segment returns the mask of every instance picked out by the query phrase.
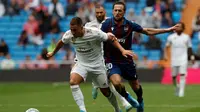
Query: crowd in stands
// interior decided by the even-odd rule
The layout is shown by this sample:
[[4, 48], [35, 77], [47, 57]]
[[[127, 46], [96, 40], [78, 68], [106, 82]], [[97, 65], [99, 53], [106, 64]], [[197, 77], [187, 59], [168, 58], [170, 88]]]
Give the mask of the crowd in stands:
[[[74, 16], [78, 16], [83, 20], [84, 24], [95, 19], [95, 7], [98, 3], [106, 7], [106, 3], [113, 2], [113, 0], [0, 0], [0, 18], [5, 16], [9, 16], [13, 18], [18, 15], [22, 13], [26, 13], [28, 18], [23, 25], [23, 29], [18, 37], [15, 38], [18, 39], [16, 44], [26, 49], [26, 46], [30, 45], [34, 45], [36, 48], [41, 46], [46, 46], [34, 59], [30, 56], [26, 54], [24, 61], [17, 66], [22, 69], [44, 69], [59, 68], [60, 64], [59, 65], [54, 57], [50, 59], [51, 63], [47, 65], [45, 53], [54, 49], [56, 45], [56, 41], [63, 35], [65, 31], [69, 29], [69, 27], [67, 23], [64, 29], [61, 25], [64, 21], [69, 23], [69, 19], [65, 19]], [[144, 27], [161, 28], [165, 28], [174, 25], [177, 21], [172, 18], [172, 13], [178, 11], [180, 12], [182, 7], [178, 7], [173, 0], [123, 0], [121, 1], [130, 2], [136, 5], [132, 7], [128, 7], [126, 16], [128, 20], [134, 21]], [[157, 61], [153, 61], [145, 54], [138, 58], [144, 61], [141, 67], [154, 68], [160, 66], [158, 61], [162, 58], [164, 41], [156, 36], [152, 36], [148, 37], [138, 33], [134, 33], [133, 40], [133, 46], [136, 45], [142, 48], [139, 49], [154, 50], [158, 50], [161, 55]], [[2, 61], [0, 67], [3, 69], [10, 69], [15, 68], [17, 64], [15, 62], [12, 58], [9, 52], [9, 45], [4, 41], [3, 36], [1, 40], [0, 45], [0, 57], [5, 57]], [[59, 58], [61, 60], [73, 60], [75, 55], [73, 49], [70, 45], [65, 45], [62, 50], [66, 52], [64, 56]], [[200, 9], [197, 15], [193, 21], [193, 35], [196, 35], [196, 32], [198, 32], [198, 37], [200, 41]], [[50, 45], [45, 45], [45, 40], [49, 34], [54, 34], [58, 36], [58, 37], [49, 38], [51, 39]], [[107, 11], [107, 16], [112, 16], [112, 7], [109, 7]], [[196, 51], [196, 55], [200, 57], [200, 44]], [[142, 2], [144, 2], [142, 6], [138, 5]], [[142, 9], [137, 11], [136, 8]], [[34, 63], [38, 61], [40, 63]]]

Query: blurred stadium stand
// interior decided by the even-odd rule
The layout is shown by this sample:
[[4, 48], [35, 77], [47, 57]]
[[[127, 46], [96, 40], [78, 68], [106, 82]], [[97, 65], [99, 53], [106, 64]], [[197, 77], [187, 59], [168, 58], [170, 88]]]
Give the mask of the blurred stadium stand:
[[[11, 56], [15, 61], [24, 60], [26, 55], [30, 55], [31, 59], [36, 59], [36, 56], [40, 54], [42, 49], [46, 47], [51, 43], [51, 39], [56, 37], [57, 41], [61, 36], [61, 34], [46, 34], [44, 37], [44, 45], [40, 46], [28, 45], [25, 48], [21, 46], [18, 46], [17, 42], [21, 32], [22, 32], [24, 23], [27, 21], [28, 17], [31, 14], [27, 11], [21, 10], [19, 15], [15, 16], [6, 16], [0, 17], [0, 38], [3, 38], [8, 45]], [[147, 50], [144, 45], [134, 44], [132, 46], [133, 51], [138, 54], [139, 60], [140, 60], [144, 59], [141, 57], [146, 56], [151, 60], [160, 60], [162, 57], [162, 52], [158, 50]], [[127, 11], [129, 8], [133, 8], [137, 16], [138, 15], [139, 15], [142, 9], [146, 7], [146, 0], [140, 0], [137, 4], [133, 2], [127, 2]], [[172, 13], [172, 18], [175, 23], [179, 22], [181, 18], [181, 11], [183, 3], [183, 0], [174, 0], [177, 10], [173, 12]], [[75, 15], [67, 15], [59, 21], [59, 24], [62, 32], [64, 32], [69, 29], [69, 23], [71, 19]], [[107, 16], [111, 17], [112, 15], [112, 7], [113, 3], [111, 2], [106, 2], [102, 5], [104, 5], [107, 12]], [[156, 36], [156, 38], [160, 39], [162, 43], [162, 49], [165, 45], [166, 39], [169, 34], [167, 33], [165, 34], [161, 34]], [[199, 43], [198, 34], [195, 34], [192, 40], [194, 50], [196, 51]], [[65, 55], [66, 55], [66, 51], [60, 51], [55, 57], [56, 60], [62, 60]], [[67, 5], [67, 0], [59, 0], [59, 2], [64, 6], [64, 10]], [[148, 41], [149, 37], [143, 35], [141, 41], [143, 43]], [[49, 6], [50, 2], [46, 0], [44, 0], [44, 4], [45, 6]], [[0, 62], [3, 58], [4, 57], [0, 57]]]

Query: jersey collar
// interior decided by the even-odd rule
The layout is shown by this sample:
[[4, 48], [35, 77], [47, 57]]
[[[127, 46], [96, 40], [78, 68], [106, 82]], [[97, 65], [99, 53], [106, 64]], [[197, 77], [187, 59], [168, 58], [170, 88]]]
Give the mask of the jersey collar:
[[[124, 16], [123, 18], [124, 20], [122, 25], [125, 26], [127, 22], [127, 20]], [[114, 17], [112, 17], [112, 26], [116, 26], [117, 25], [114, 21]]]

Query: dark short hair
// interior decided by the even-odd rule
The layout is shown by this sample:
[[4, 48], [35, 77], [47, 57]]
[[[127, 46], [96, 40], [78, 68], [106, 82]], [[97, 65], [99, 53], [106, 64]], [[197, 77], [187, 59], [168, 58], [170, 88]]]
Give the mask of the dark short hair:
[[75, 25], [82, 26], [83, 24], [82, 19], [79, 17], [73, 17], [70, 22], [70, 25]]
[[183, 29], [184, 31], [185, 29], [185, 24], [182, 22], [178, 22], [178, 24], [181, 24]]
[[95, 8], [103, 8], [104, 10], [104, 7], [103, 6], [98, 4], [98, 5], [95, 6]]
[[112, 9], [114, 9], [114, 6], [117, 5], [123, 5], [124, 7], [124, 11], [126, 11], [126, 4], [123, 2], [117, 1], [119, 2], [115, 2], [113, 5]]

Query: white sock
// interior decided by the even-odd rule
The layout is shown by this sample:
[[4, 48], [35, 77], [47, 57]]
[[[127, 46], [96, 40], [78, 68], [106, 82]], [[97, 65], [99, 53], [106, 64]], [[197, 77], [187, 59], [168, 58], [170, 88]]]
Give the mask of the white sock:
[[98, 87], [96, 87], [94, 83], [92, 81], [92, 87], [96, 89], [100, 88]]
[[180, 85], [179, 96], [182, 96], [180, 97], [184, 96], [185, 82], [185, 76], [180, 76]]
[[81, 90], [79, 86], [80, 85], [72, 85], [71, 88], [73, 97], [75, 101], [79, 107], [79, 109], [85, 111], [86, 112], [86, 110], [84, 102], [84, 98]]
[[115, 112], [120, 112], [120, 108], [118, 104], [117, 100], [114, 94], [111, 92], [109, 97], [107, 97], [108, 101], [111, 103], [115, 110]]
[[110, 87], [111, 91], [113, 92], [115, 96], [119, 98], [120, 101], [124, 107], [131, 106], [127, 100], [117, 92], [115, 88], [112, 84], [111, 82]]

